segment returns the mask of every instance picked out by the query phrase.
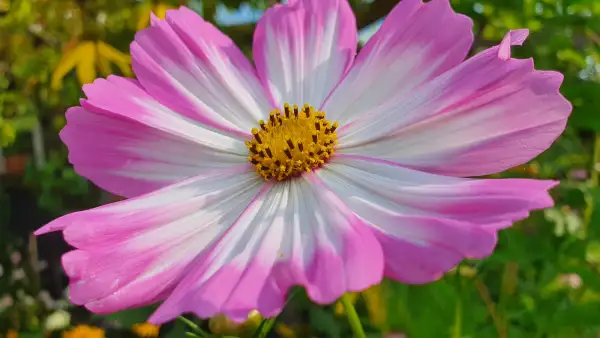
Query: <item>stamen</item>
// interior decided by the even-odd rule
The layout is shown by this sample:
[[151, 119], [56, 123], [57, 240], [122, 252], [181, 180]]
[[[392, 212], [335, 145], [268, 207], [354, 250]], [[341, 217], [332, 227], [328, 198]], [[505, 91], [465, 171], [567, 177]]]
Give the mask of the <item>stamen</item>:
[[325, 113], [318, 111], [309, 105], [303, 105], [301, 110], [297, 104], [292, 105], [285, 103], [282, 110], [276, 109], [270, 112], [268, 121], [259, 120], [260, 129], [256, 128], [251, 129], [252, 138], [244, 143], [249, 150], [248, 161], [253, 164], [259, 174], [266, 180], [276, 179], [282, 180], [299, 175], [303, 172], [310, 172], [325, 163], [325, 161], [333, 155], [337, 141], [337, 135], [335, 131], [338, 126], [337, 122], [332, 124], [325, 118]]

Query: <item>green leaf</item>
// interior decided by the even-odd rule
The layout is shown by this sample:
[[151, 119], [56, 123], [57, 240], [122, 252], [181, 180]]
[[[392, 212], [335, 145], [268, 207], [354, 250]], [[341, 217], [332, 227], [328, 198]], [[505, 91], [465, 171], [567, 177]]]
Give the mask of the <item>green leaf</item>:
[[558, 328], [568, 327], [587, 328], [600, 328], [600, 302], [593, 302], [595, 303], [590, 303], [567, 306], [555, 310], [555, 313], [553, 319], [553, 327]]
[[119, 312], [107, 315], [98, 315], [95, 317], [105, 318], [109, 320], [118, 322], [122, 327], [130, 328], [134, 324], [146, 322], [147, 320], [157, 307], [155, 306], [148, 307], [143, 307]]
[[341, 338], [341, 330], [340, 323], [336, 319], [334, 315], [330, 310], [320, 307], [312, 307], [309, 313], [309, 323], [311, 327], [316, 333], [321, 333], [316, 336], [325, 336], [333, 338]]

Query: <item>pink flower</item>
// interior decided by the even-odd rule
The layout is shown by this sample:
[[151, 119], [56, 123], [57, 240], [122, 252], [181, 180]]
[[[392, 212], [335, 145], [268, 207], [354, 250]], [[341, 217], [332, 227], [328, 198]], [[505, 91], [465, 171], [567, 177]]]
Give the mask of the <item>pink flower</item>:
[[77, 249], [63, 256], [63, 266], [71, 279], [69, 299], [99, 314], [164, 301], [149, 321], [159, 324], [188, 311], [204, 318], [221, 313], [241, 322], [255, 308], [265, 317], [280, 313], [291, 285], [302, 285], [316, 303], [332, 303], [345, 292], [362, 290], [380, 282], [384, 276], [406, 283], [426, 283], [436, 280], [465, 257], [482, 258], [493, 252], [497, 231], [528, 215], [530, 211], [554, 204], [547, 191], [557, 182], [520, 179], [493, 180], [461, 178], [495, 173], [528, 161], [550, 146], [564, 128], [572, 106], [558, 92], [563, 76], [555, 72], [534, 70], [532, 60], [511, 59], [510, 45], [520, 45], [529, 33], [525, 30], [510, 31], [501, 43], [463, 62], [473, 40], [471, 19], [453, 12], [447, 0], [404, 0], [390, 13], [378, 32], [355, 58], [357, 43], [355, 18], [346, 0], [296, 0], [269, 9], [259, 21], [254, 37], [254, 67], [228, 37], [187, 8], [168, 11], [164, 21], [153, 17], [151, 27], [138, 33], [130, 48], [137, 80], [111, 76], [83, 87], [88, 98], [67, 112], [68, 124], [61, 133], [76, 171], [104, 189], [131, 199], [60, 217], [36, 232], [62, 231], [66, 240]]

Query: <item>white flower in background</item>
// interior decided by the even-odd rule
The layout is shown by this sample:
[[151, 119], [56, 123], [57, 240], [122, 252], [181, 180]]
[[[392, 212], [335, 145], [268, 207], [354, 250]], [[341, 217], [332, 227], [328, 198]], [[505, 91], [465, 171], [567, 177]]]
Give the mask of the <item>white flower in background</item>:
[[67, 300], [63, 299], [59, 299], [54, 302], [54, 304], [53, 308], [59, 310], [67, 309], [70, 307], [70, 303]]
[[567, 286], [574, 289], [578, 289], [582, 284], [582, 280], [580, 276], [576, 274], [572, 273], [570, 274], [565, 274], [560, 277], [560, 281], [562, 285]]
[[44, 304], [47, 309], [51, 309], [55, 308], [55, 302], [51, 295], [50, 295], [48, 291], [44, 290], [42, 290], [38, 295], [38, 299]]
[[12, 252], [10, 256], [10, 258], [11, 262], [15, 265], [18, 265], [21, 261], [22, 257], [20, 252]]
[[14, 281], [18, 281], [24, 279], [26, 275], [25, 276], [25, 272], [23, 269], [19, 268], [20, 269], [13, 270], [12, 275], [13, 282]]
[[65, 328], [70, 325], [71, 315], [66, 311], [62, 310], [58, 310], [49, 315], [46, 320], [44, 326], [47, 331], [57, 331]]
[[1, 312], [10, 307], [14, 304], [13, 298], [9, 295], [5, 295], [0, 298], [0, 312]]
[[42, 271], [46, 269], [48, 267], [48, 263], [46, 261], [42, 260], [40, 260], [37, 265], [37, 269], [38, 271]]
[[23, 303], [28, 307], [33, 306], [35, 303], [35, 298], [29, 295], [25, 295], [24, 300], [23, 298]]
[[0, 265], [0, 277], [2, 277], [4, 273], [4, 269], [2, 265]]

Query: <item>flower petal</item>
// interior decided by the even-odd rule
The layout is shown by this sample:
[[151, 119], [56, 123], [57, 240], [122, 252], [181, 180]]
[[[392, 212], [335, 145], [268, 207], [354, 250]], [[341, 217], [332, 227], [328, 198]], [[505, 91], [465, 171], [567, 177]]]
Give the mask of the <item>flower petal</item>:
[[163, 299], [168, 296], [190, 267], [198, 263], [198, 257], [222, 236], [241, 213], [263, 185], [251, 166], [243, 165], [197, 176], [143, 196], [89, 210], [67, 215], [52, 222], [35, 233], [62, 230], [66, 241], [77, 249], [63, 256], [63, 265], [70, 278], [69, 295], [72, 302], [86, 307], [95, 313], [109, 313], [132, 307], [146, 305]]
[[69, 149], [69, 159], [78, 173], [88, 178], [104, 189], [119, 195], [130, 197], [145, 193], [208, 170], [245, 163], [247, 153], [241, 137], [220, 129], [216, 126], [206, 126], [178, 114], [159, 104], [142, 89], [136, 81], [109, 75], [108, 80], [100, 79], [83, 87], [88, 99], [82, 101], [82, 107], [73, 107], [67, 111], [67, 126], [61, 131], [60, 136]]
[[260, 77], [272, 94], [277, 104], [281, 106], [285, 102], [292, 104], [309, 104], [319, 108], [353, 61], [357, 46], [357, 37], [356, 20], [347, 0], [297, 0], [285, 5], [279, 5], [268, 9], [259, 21], [255, 32], [253, 49], [256, 66]]
[[221, 124], [236, 130], [246, 132], [256, 125], [257, 121], [266, 115], [271, 108], [266, 92], [258, 79], [255, 70], [233, 41], [190, 9], [181, 6], [180, 10], [167, 10], [166, 20], [158, 20], [152, 26], [137, 33], [131, 48], [133, 70], [144, 88], [161, 103], [169, 108], [193, 119]]
[[489, 180], [477, 180], [439, 176], [402, 167], [396, 164], [371, 158], [348, 155], [336, 155], [330, 162], [316, 173], [325, 183], [360, 218], [371, 225], [383, 248], [386, 261], [386, 276], [408, 283], [423, 283], [435, 280], [465, 257], [481, 258], [490, 254], [495, 246], [497, 230], [511, 225], [514, 221], [527, 217], [530, 210], [548, 207], [554, 203], [547, 192], [556, 182], [519, 179]]
[[383, 267], [383, 259], [381, 249], [374, 236], [335, 195], [328, 190], [313, 176], [278, 183], [263, 191], [240, 217], [233, 226], [203, 259], [203, 264], [195, 266], [181, 282], [172, 294], [149, 320], [155, 323], [165, 322], [184, 312], [193, 312], [203, 319], [222, 313], [237, 321], [244, 321], [251, 310], [256, 309], [264, 316], [274, 316], [282, 310], [288, 290], [293, 285], [301, 285], [305, 287], [310, 298], [319, 303], [331, 303], [347, 291], [359, 291], [381, 282]]
[[455, 13], [450, 6], [449, 0], [434, 0], [425, 4], [420, 0], [403, 0], [392, 10], [376, 33], [360, 52], [349, 72], [327, 101], [323, 109], [331, 120], [336, 120], [342, 125], [362, 116], [383, 104], [391, 97], [400, 96], [454, 67], [464, 60], [473, 41], [472, 22], [468, 17]]
[[412, 168], [439, 174], [457, 176], [470, 176], [490, 174], [524, 163], [548, 148], [564, 129], [572, 105], [558, 92], [563, 77], [559, 73], [547, 71], [535, 71], [531, 60], [508, 59], [507, 45], [522, 43], [526, 35], [526, 29], [509, 33], [500, 46], [490, 48], [407, 95], [397, 98], [376, 109], [370, 114], [342, 127], [338, 132], [341, 151], [347, 154], [365, 155], [393, 161]]

